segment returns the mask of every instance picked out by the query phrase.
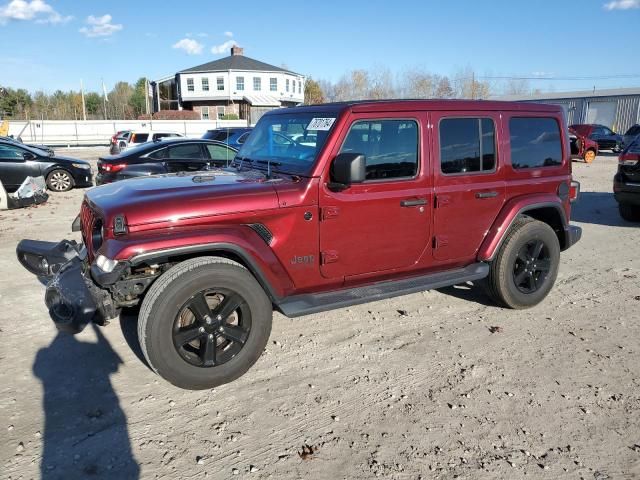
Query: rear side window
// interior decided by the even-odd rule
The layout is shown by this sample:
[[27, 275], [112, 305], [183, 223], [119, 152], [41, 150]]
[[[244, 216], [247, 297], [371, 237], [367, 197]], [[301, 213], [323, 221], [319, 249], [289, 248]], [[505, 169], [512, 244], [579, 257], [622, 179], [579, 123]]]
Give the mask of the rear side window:
[[562, 164], [562, 149], [559, 123], [553, 118], [531, 117], [526, 118], [511, 118], [509, 122], [511, 154], [511, 162], [514, 169], [535, 168], [549, 166], [556, 166]]
[[373, 120], [369, 121], [358, 121], [352, 125], [340, 152], [350, 152], [364, 154], [366, 158], [366, 180], [375, 180], [414, 177], [418, 170], [418, 125], [416, 121], [410, 120]]
[[133, 139], [133, 143], [143, 143], [147, 141], [149, 136], [149, 134], [145, 133], [141, 133], [139, 134], [135, 134]]
[[247, 132], [243, 134], [237, 139], [237, 143], [239, 144], [243, 144], [244, 143], [251, 132]]
[[496, 166], [495, 129], [493, 120], [486, 118], [450, 118], [441, 120], [439, 128], [440, 142], [440, 158], [441, 170], [443, 174], [455, 174], [494, 171]]
[[202, 153], [199, 144], [186, 144], [170, 147], [168, 149], [168, 158], [173, 159], [202, 159]]

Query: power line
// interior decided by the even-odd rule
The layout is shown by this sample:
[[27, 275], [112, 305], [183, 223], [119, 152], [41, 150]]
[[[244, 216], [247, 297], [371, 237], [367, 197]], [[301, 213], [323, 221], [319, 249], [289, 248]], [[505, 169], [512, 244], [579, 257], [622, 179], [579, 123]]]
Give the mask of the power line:
[[[631, 79], [640, 78], [640, 74], [624, 74], [622, 75], [613, 75], [591, 76], [568, 76], [564, 77], [552, 76], [479, 76], [475, 78], [499, 80], [538, 80], [561, 81], [581, 81], [600, 80], [623, 79]], [[466, 78], [471, 79], [471, 76]]]

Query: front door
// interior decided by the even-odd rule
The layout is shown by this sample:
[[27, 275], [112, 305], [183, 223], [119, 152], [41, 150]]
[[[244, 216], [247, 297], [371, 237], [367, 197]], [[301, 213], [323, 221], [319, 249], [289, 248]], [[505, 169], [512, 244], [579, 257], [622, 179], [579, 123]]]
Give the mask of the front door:
[[30, 153], [20, 147], [8, 144], [0, 144], [0, 180], [7, 191], [14, 191], [20, 186], [27, 176], [36, 177], [40, 175], [40, 164], [34, 159], [26, 159], [25, 155]]
[[351, 152], [366, 155], [366, 181], [340, 191], [329, 190], [330, 175], [326, 171], [320, 195], [321, 216], [320, 229], [321, 272], [325, 278], [337, 278], [403, 269], [414, 265], [425, 254], [430, 255], [430, 221], [431, 189], [425, 145], [426, 130], [424, 126], [425, 114], [404, 112], [400, 115], [378, 114], [360, 114], [352, 116], [334, 153]]
[[434, 259], [439, 260], [467, 260], [475, 256], [487, 232], [493, 223], [505, 201], [506, 191], [503, 168], [498, 153], [500, 116], [490, 112], [438, 113], [431, 114], [434, 127], [433, 143], [435, 207], [434, 212]]

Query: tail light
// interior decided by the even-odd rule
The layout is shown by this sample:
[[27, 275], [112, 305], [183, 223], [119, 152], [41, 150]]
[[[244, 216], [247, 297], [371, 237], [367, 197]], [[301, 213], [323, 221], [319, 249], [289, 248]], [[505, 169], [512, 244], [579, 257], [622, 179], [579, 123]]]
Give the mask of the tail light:
[[570, 202], [574, 202], [578, 198], [580, 190], [580, 183], [576, 181], [571, 181], [570, 187], [569, 190], [569, 200]]
[[104, 163], [102, 164], [102, 168], [105, 172], [112, 173], [116, 173], [122, 170], [127, 167], [127, 163], [113, 164], [108, 163]]
[[636, 154], [624, 153], [619, 156], [618, 162], [619, 160], [619, 165], [626, 166], [633, 166], [639, 163], [640, 161], [640, 154]]

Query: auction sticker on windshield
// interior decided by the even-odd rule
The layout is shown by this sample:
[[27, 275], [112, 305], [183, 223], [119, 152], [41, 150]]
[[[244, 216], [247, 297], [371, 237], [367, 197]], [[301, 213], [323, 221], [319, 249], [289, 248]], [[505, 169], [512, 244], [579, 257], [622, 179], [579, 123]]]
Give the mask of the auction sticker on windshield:
[[313, 118], [307, 126], [307, 130], [329, 131], [334, 122], [336, 118]]

